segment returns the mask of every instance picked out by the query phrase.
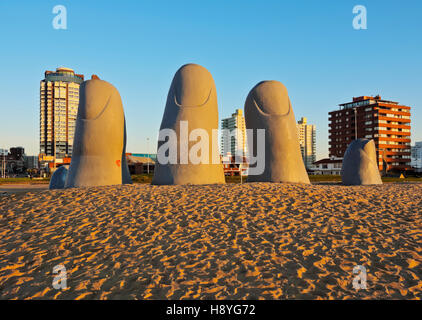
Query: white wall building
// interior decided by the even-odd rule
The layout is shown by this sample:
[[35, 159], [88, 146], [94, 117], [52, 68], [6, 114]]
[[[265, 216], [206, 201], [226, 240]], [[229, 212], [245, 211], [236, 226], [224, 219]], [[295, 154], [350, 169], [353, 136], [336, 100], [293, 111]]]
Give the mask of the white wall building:
[[343, 159], [341, 158], [336, 157], [332, 156], [332, 157], [320, 160], [314, 163], [312, 167], [312, 174], [317, 175], [340, 175], [341, 173], [342, 163]]
[[314, 125], [307, 124], [307, 117], [303, 117], [298, 121], [297, 126], [298, 134], [300, 145], [303, 160], [306, 168], [311, 170], [313, 164], [316, 160], [316, 126]]
[[221, 155], [224, 156], [230, 155], [234, 156], [236, 155], [247, 156], [247, 143], [246, 130], [245, 119], [242, 110], [237, 109], [230, 118], [226, 118], [221, 120]]
[[422, 142], [417, 142], [414, 144], [416, 145], [411, 147], [411, 167], [415, 169], [415, 171], [420, 172], [422, 172]]

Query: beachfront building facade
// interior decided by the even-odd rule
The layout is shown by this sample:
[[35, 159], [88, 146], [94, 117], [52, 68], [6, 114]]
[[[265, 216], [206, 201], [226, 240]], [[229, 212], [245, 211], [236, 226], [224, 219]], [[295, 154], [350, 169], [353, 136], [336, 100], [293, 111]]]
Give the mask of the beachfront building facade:
[[76, 74], [72, 69], [61, 67], [53, 71], [45, 71], [45, 78], [40, 81], [40, 160], [52, 163], [63, 163], [64, 159], [70, 159], [72, 153], [72, 149], [79, 99], [79, 86], [84, 80], [84, 76], [80, 74]]
[[25, 163], [25, 168], [28, 169], [38, 169], [39, 167], [38, 156], [26, 156], [24, 157]]
[[335, 157], [343, 157], [348, 145], [355, 139], [362, 138], [373, 139], [375, 143], [376, 147], [378, 166], [380, 170], [391, 171], [389, 170], [402, 171], [411, 169], [411, 148], [410, 144], [411, 140], [411, 107], [402, 105], [395, 101], [382, 100], [380, 96], [363, 96], [354, 98], [351, 102], [340, 104], [339, 110], [329, 112], [329, 155]]
[[234, 156], [238, 155], [243, 157], [247, 157], [247, 143], [246, 130], [245, 119], [242, 110], [238, 109], [230, 117], [221, 120], [221, 155], [224, 157], [229, 155]]
[[411, 147], [411, 167], [417, 172], [422, 172], [422, 142], [417, 142], [414, 144], [416, 145]]
[[343, 159], [339, 157], [335, 157], [333, 156], [329, 158], [322, 159], [313, 163], [312, 167], [311, 174], [316, 175], [339, 175], [341, 174], [342, 162]]
[[312, 168], [313, 164], [316, 160], [316, 125], [311, 125], [307, 123], [307, 117], [303, 117], [298, 121], [297, 126], [298, 135], [302, 156], [305, 166], [308, 170]]
[[150, 174], [154, 173], [155, 166], [156, 160], [156, 155], [148, 154], [138, 154], [126, 153], [126, 158], [128, 166], [129, 171], [131, 175], [144, 174]]
[[20, 174], [24, 173], [25, 169], [25, 151], [23, 147], [17, 146], [19, 147], [12, 147], [9, 151], [2, 149], [1, 164], [1, 174], [3, 178], [10, 174]]

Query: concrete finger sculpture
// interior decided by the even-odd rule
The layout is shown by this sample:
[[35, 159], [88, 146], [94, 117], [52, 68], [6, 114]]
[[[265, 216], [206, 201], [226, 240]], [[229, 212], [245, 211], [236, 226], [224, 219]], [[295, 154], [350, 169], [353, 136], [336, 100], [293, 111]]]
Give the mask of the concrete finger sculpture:
[[157, 153], [157, 162], [152, 183], [157, 185], [210, 184], [225, 183], [224, 171], [218, 151], [218, 112], [216, 88], [212, 77], [209, 71], [203, 67], [195, 64], [188, 64], [183, 66], [176, 72], [169, 90], [165, 109], [160, 129], [160, 134]]
[[56, 169], [50, 179], [49, 188], [50, 190], [59, 189], [64, 189], [69, 167], [65, 165]]
[[[265, 168], [262, 174], [252, 175], [248, 175], [248, 182], [274, 182], [297, 183], [310, 183], [301, 154], [295, 118], [288, 94], [287, 90], [283, 84], [277, 81], [264, 81], [259, 83], [250, 91], [245, 103], [245, 120], [247, 129], [253, 129], [253, 138], [254, 144], [248, 146], [250, 151], [255, 156], [262, 159], [262, 155], [257, 154], [257, 129], [265, 129]], [[248, 141], [252, 140], [248, 137]]]
[[127, 165], [125, 159], [125, 121], [123, 108], [120, 95], [116, 88], [108, 82], [99, 79], [94, 75], [91, 80], [85, 81], [80, 88], [80, 98], [73, 147], [72, 158], [66, 183], [66, 188], [75, 187], [113, 185], [125, 183], [130, 183], [127, 174]]
[[382, 184], [382, 182], [377, 163], [376, 149], [374, 141], [366, 139], [357, 139], [350, 143], [344, 155], [341, 173], [342, 182], [346, 185], [369, 185]]

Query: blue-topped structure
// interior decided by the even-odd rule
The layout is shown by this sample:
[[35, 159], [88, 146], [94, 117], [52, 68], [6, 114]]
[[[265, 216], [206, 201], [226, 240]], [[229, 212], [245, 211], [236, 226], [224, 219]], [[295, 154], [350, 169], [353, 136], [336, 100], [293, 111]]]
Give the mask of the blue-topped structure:
[[140, 157], [149, 158], [155, 161], [157, 160], [157, 154], [147, 154], [139, 153], [141, 154], [135, 153], [134, 153], [129, 154], [135, 157]]
[[56, 67], [56, 71], [46, 71], [45, 74], [45, 81], [49, 81], [52, 82], [57, 81], [70, 82], [74, 82], [80, 84], [84, 81], [84, 75], [80, 74], [75, 74], [73, 70], [69, 68], [61, 67], [57, 68]]

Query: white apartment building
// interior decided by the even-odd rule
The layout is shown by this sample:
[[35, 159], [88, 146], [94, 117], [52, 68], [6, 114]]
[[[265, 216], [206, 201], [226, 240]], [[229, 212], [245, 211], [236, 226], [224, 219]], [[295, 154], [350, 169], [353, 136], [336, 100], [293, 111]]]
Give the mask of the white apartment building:
[[326, 158], [318, 161], [313, 164], [312, 169], [312, 174], [317, 175], [341, 175], [342, 163], [343, 160], [344, 159], [332, 156], [330, 158]]
[[238, 109], [233, 113], [231, 117], [227, 118], [221, 120], [221, 156], [233, 155], [232, 156], [238, 155], [247, 156], [247, 145], [246, 128], [245, 119], [242, 110]]
[[411, 167], [415, 169], [415, 171], [420, 172], [422, 172], [422, 142], [417, 142], [414, 144], [416, 145], [411, 147]]
[[297, 124], [297, 128], [301, 151], [303, 160], [306, 168], [311, 170], [313, 164], [316, 160], [316, 126], [314, 125], [307, 124], [307, 117], [302, 117]]

